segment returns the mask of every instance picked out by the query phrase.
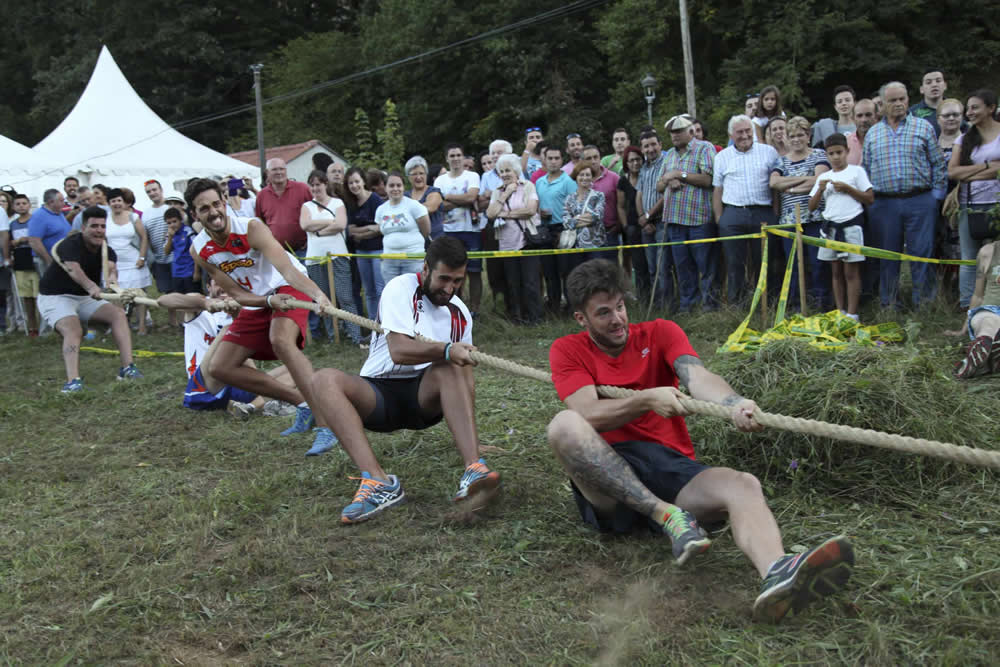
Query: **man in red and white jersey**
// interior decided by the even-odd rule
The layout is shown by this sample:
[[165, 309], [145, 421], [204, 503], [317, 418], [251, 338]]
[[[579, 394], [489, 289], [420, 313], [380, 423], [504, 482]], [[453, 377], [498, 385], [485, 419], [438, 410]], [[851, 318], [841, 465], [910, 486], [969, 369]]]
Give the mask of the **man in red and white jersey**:
[[[426, 429], [444, 419], [466, 466], [453, 500], [472, 510], [481, 508], [496, 492], [500, 483], [500, 474], [490, 470], [480, 456], [476, 422], [472, 350], [472, 320], [469, 310], [457, 295], [466, 275], [467, 255], [464, 244], [457, 238], [443, 235], [429, 245], [421, 274], [411, 273], [395, 277], [384, 286], [377, 314], [384, 333], [372, 334], [369, 356], [358, 377], [331, 368], [316, 372], [312, 390], [319, 402], [314, 408], [332, 427], [343, 448], [361, 471], [361, 484], [353, 500], [342, 512], [342, 523], [358, 523], [404, 499], [405, 495], [397, 476], [385, 473], [375, 456], [363, 429], [385, 432]], [[418, 334], [435, 342], [417, 340]]]
[[[730, 520], [734, 541], [752, 562], [764, 580], [752, 611], [756, 617], [777, 621], [787, 615], [799, 613], [816, 598], [838, 591], [850, 576], [855, 557], [849, 540], [839, 535], [804, 553], [785, 554], [777, 524], [755, 476], [729, 468], [709, 466], [697, 461], [684, 418], [688, 413], [681, 402], [678, 379], [695, 399], [726, 405], [733, 423], [740, 431], [756, 431], [763, 428], [755, 419], [756, 403], [737, 394], [723, 378], [706, 369], [678, 324], [661, 319], [629, 324], [624, 298], [629, 285], [620, 267], [602, 258], [576, 267], [567, 278], [567, 291], [575, 318], [584, 331], [557, 339], [550, 349], [550, 365], [556, 390], [569, 409], [558, 414], [548, 426], [548, 441], [570, 478], [574, 496], [583, 521], [604, 532], [626, 533], [638, 528], [669, 536], [678, 565], [709, 547], [710, 541], [697, 523]], [[596, 390], [603, 384], [636, 390], [626, 398], [600, 398]]]
[[[288, 306], [289, 299], [313, 300], [322, 307], [331, 305], [326, 296], [307, 276], [305, 268], [279, 245], [265, 224], [256, 219], [230, 219], [226, 212], [226, 201], [216, 180], [194, 179], [188, 186], [185, 195], [188, 205], [203, 228], [192, 242], [191, 253], [195, 261], [227, 294], [243, 306], [211, 358], [210, 373], [223, 384], [298, 405], [296, 423], [282, 435], [308, 431], [313, 420], [310, 406], [315, 405], [310, 389], [313, 372], [312, 364], [303, 353], [309, 311]], [[280, 359], [288, 369], [298, 390], [282, 384], [266, 373], [243, 364], [247, 359], [266, 360]], [[332, 433], [320, 422], [317, 439], [332, 438]]]

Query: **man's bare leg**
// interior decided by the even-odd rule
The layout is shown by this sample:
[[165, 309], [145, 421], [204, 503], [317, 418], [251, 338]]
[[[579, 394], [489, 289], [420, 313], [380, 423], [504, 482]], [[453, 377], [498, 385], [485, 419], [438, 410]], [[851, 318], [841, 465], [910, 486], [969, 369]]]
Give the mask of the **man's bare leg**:
[[61, 318], [55, 325], [55, 329], [59, 332], [63, 339], [62, 352], [67, 377], [67, 381], [71, 381], [79, 376], [79, 351], [82, 338], [82, 329], [80, 321], [76, 315]]
[[253, 350], [228, 341], [222, 341], [211, 359], [205, 366], [210, 374], [217, 380], [223, 384], [234, 386], [256, 394], [273, 398], [297, 405], [303, 402], [303, 394], [293, 387], [289, 387], [275, 380], [266, 373], [243, 364], [253, 354]]
[[[312, 389], [314, 370], [310, 361], [298, 346], [297, 342], [300, 335], [304, 335], [295, 321], [287, 317], [278, 317], [271, 320], [269, 336], [273, 351], [286, 367], [303, 399], [313, 412], [317, 427], [327, 427], [328, 423], [321, 415], [315, 414], [316, 401]], [[262, 373], [273, 384], [280, 386], [278, 382], [266, 374]]]
[[[295, 387], [293, 379], [285, 366], [277, 366], [266, 373], [275, 380], [292, 388]], [[260, 410], [268, 402], [269, 398], [264, 396], [259, 395], [250, 403], [256, 410]]]
[[656, 496], [645, 487], [625, 460], [617, 454], [581, 415], [569, 410], [563, 410], [551, 421], [547, 429], [548, 440], [557, 458], [586, 499], [601, 513], [612, 513], [616, 505], [620, 503], [641, 514], [657, 521], [670, 514], [677, 507]]
[[462, 367], [443, 361], [432, 364], [425, 372], [418, 391], [418, 402], [426, 414], [442, 414], [452, 435], [466, 467], [478, 461], [480, 457], [478, 435], [475, 417], [475, 392], [473, 370], [472, 366]]
[[379, 480], [387, 480], [388, 476], [378, 462], [365, 434], [361, 414], [368, 415], [375, 409], [376, 401], [375, 391], [369, 383], [362, 378], [334, 369], [323, 369], [314, 373], [311, 394], [320, 398], [313, 407], [314, 414], [329, 424], [344, 450], [360, 470]]
[[762, 493], [759, 481], [753, 475], [728, 468], [711, 468], [700, 473], [681, 489], [675, 501], [678, 506], [694, 514], [699, 520], [716, 518], [724, 513], [728, 513], [735, 542], [751, 561], [762, 577], [766, 574], [770, 565], [785, 554], [779, 529]]
[[133, 363], [131, 332], [124, 311], [120, 308], [112, 304], [105, 304], [95, 311], [90, 319], [109, 324], [112, 330], [112, 336], [119, 350], [121, 366], [125, 367]]

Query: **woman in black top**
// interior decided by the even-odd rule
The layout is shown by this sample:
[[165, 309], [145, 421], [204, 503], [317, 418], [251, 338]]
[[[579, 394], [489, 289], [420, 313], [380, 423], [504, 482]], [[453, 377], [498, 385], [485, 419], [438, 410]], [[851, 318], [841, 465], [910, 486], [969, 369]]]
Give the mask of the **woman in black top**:
[[[618, 219], [627, 221], [624, 227], [625, 245], [642, 244], [641, 231], [638, 222], [637, 197], [637, 188], [639, 171], [643, 163], [642, 151], [637, 146], [629, 146], [623, 153], [623, 169], [617, 186], [619, 191], [617, 199]], [[651, 287], [649, 270], [644, 248], [628, 249], [623, 255], [627, 276], [632, 269], [635, 273], [635, 285], [640, 299], [645, 299]]]
[[[383, 202], [382, 198], [367, 189], [365, 179], [365, 173], [361, 168], [353, 167], [345, 173], [344, 199], [348, 215], [348, 232], [356, 253], [364, 255], [378, 255], [382, 253], [382, 239], [379, 227], [375, 222], [375, 211]], [[379, 258], [358, 258], [357, 265], [365, 292], [365, 299], [368, 310], [368, 317], [374, 319], [377, 314], [378, 304], [384, 284]]]

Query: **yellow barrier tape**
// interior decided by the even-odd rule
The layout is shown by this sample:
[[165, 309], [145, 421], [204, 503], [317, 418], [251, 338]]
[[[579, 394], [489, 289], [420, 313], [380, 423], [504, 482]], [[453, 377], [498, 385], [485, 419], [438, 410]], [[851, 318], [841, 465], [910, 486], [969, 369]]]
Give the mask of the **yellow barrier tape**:
[[787, 256], [786, 267], [780, 292], [778, 304], [776, 310], [775, 325], [784, 320], [788, 296], [789, 294], [793, 267], [793, 263], [796, 257], [794, 244], [792, 250]]
[[[802, 237], [803, 242], [819, 247], [823, 247], [843, 252], [853, 253], [875, 258], [899, 261], [919, 262], [944, 265], [975, 265], [977, 260], [949, 260], [914, 256], [873, 247], [857, 245], [826, 239], [804, 235]], [[795, 238], [794, 233], [778, 230], [772, 227], [768, 227], [766, 232], [787, 238]]]
[[[140, 358], [165, 357], [184, 357], [184, 352], [163, 352], [143, 350], [133, 350], [133, 356]], [[95, 352], [101, 354], [107, 354], [118, 355], [120, 350], [114, 349], [109, 349], [85, 346], [81, 346], [80, 350], [84, 351]]]
[[[467, 253], [470, 259], [552, 255], [592, 252], [604, 252], [652, 247], [680, 245], [687, 245], [746, 239], [759, 239], [764, 232], [741, 235], [670, 242], [663, 242], [590, 248], [550, 249], [530, 249], [506, 251], [471, 251]], [[327, 263], [331, 257], [339, 257], [398, 260], [415, 259], [421, 259], [425, 258], [425, 253], [394, 253], [372, 254], [348, 253], [332, 253], [328, 256], [304, 257], [299, 259], [319, 263]]]
[[746, 317], [718, 350], [719, 352], [734, 351], [732, 347], [738, 345], [745, 335], [747, 331], [753, 331], [748, 329], [749, 322], [757, 307], [767, 283], [767, 259], [768, 249], [767, 242], [768, 238], [765, 234], [762, 252], [762, 263], [760, 273], [756, 287], [753, 294], [749, 311]]

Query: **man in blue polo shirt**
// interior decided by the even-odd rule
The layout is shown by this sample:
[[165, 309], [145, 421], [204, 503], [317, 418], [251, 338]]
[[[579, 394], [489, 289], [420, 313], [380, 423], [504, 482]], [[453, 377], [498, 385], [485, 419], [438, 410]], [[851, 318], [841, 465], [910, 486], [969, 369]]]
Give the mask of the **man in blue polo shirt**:
[[40, 267], [43, 271], [52, 263], [51, 248], [68, 234], [71, 228], [70, 224], [62, 214], [64, 199], [62, 193], [56, 189], [49, 189], [44, 192], [43, 199], [43, 206], [36, 210], [29, 221], [28, 228], [29, 243], [38, 258], [44, 262], [44, 266]]
[[[553, 242], [553, 248], [557, 247], [559, 235], [562, 230], [563, 207], [566, 197], [576, 192], [576, 184], [570, 176], [562, 170], [563, 162], [562, 150], [558, 146], [550, 145], [544, 151], [542, 157], [547, 173], [538, 179], [535, 184], [539, 202], [539, 211], [542, 223], [548, 224]], [[541, 262], [546, 285], [547, 306], [551, 313], [559, 313], [562, 293], [560, 276], [564, 277], [569, 267], [565, 255], [542, 255]]]

